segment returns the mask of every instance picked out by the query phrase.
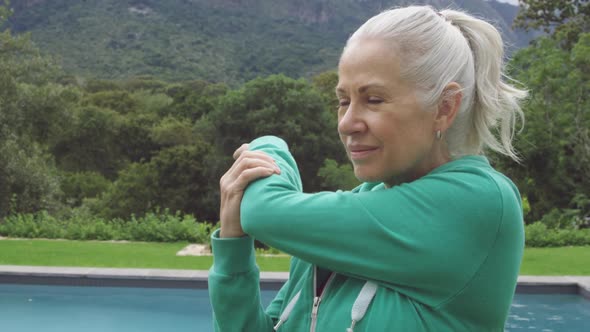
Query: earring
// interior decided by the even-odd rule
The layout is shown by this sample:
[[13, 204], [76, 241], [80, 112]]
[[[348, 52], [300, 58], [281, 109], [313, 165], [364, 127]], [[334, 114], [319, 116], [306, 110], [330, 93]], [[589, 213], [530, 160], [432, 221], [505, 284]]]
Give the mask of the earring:
[[437, 130], [436, 133], [436, 139], [439, 140], [443, 137], [442, 136], [441, 130]]

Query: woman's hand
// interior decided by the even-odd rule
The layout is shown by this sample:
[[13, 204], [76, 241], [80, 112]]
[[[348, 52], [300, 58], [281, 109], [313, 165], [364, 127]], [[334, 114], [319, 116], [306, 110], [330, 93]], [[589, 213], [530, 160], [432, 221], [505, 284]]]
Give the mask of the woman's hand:
[[221, 224], [220, 237], [239, 237], [245, 235], [242, 229], [240, 221], [240, 206], [244, 191], [249, 183], [257, 179], [280, 173], [280, 169], [272, 158], [263, 152], [255, 151], [248, 151], [248, 144], [244, 144], [234, 152], [233, 157], [235, 161], [231, 168], [223, 175], [220, 181], [220, 192], [221, 196], [220, 209], [220, 220]]

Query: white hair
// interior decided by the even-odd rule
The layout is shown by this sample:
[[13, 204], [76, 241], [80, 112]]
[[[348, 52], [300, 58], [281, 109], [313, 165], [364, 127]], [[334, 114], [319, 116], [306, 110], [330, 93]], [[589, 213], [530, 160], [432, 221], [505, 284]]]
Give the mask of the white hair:
[[[485, 147], [508, 156], [515, 160], [519, 159], [512, 145], [517, 119], [525, 120], [519, 103], [528, 93], [505, 82], [506, 77], [503, 72], [503, 43], [499, 32], [490, 24], [460, 11], [448, 10], [437, 12], [430, 6], [409, 6], [385, 11], [371, 18], [350, 37], [346, 45], [363, 38], [376, 38], [385, 40], [395, 46], [402, 61], [401, 76], [416, 85], [418, 99], [426, 106], [433, 106], [449, 96], [445, 91], [445, 87], [452, 82], [458, 83], [462, 88], [462, 103], [453, 124], [444, 135], [452, 158], [470, 154], [482, 154]], [[498, 129], [497, 137], [493, 132]]]

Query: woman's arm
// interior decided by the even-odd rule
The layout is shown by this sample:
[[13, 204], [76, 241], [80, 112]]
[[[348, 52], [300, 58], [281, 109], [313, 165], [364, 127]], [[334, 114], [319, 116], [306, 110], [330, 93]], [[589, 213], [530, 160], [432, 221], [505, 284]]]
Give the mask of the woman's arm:
[[219, 230], [212, 235], [212, 245], [215, 262], [209, 273], [208, 279], [210, 298], [213, 309], [215, 331], [273, 331], [273, 327], [277, 320], [282, 302], [282, 296], [283, 292], [279, 292], [268, 312], [262, 309], [259, 282], [259, 270], [255, 263], [254, 244], [253, 239], [247, 236], [236, 238], [218, 238]]
[[[503, 200], [496, 183], [483, 173], [462, 171], [434, 173], [416, 181], [385, 190], [362, 192], [325, 192], [313, 194], [302, 193], [297, 167], [284, 142], [276, 137], [263, 137], [250, 143], [251, 150], [263, 151], [277, 161], [282, 173], [253, 182], [246, 190], [241, 204], [241, 223], [244, 231], [257, 239], [303, 260], [343, 274], [376, 281], [430, 305], [436, 305], [447, 299], [465, 286], [484, 262], [493, 245], [503, 217]], [[514, 218], [518, 218], [519, 211], [510, 210]]]
[[215, 331], [272, 331], [275, 318], [278, 314], [277, 304], [282, 302], [282, 292], [278, 296], [268, 314], [261, 307], [259, 283], [259, 271], [255, 263], [254, 242], [252, 238], [244, 234], [240, 224], [240, 203], [246, 186], [251, 182], [259, 178], [268, 176], [279, 171], [273, 160], [264, 153], [247, 151], [247, 145], [243, 145], [233, 154], [236, 160], [232, 166], [223, 176], [220, 181], [220, 220], [221, 228], [212, 235], [212, 246], [214, 257], [214, 264], [210, 270], [209, 279], [209, 292], [214, 314]]

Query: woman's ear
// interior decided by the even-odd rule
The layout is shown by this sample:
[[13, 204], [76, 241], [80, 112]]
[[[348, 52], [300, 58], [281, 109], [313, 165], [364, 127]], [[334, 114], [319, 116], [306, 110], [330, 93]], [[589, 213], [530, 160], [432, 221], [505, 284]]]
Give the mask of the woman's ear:
[[437, 130], [444, 132], [449, 128], [450, 128], [460, 108], [462, 100], [462, 88], [459, 84], [455, 82], [451, 82], [444, 88], [441, 99], [439, 102], [435, 121]]

